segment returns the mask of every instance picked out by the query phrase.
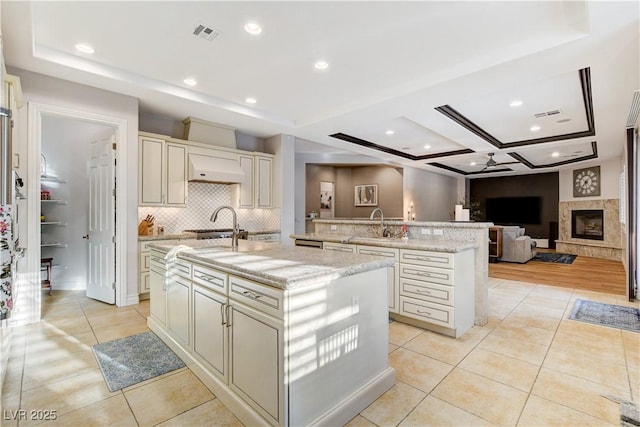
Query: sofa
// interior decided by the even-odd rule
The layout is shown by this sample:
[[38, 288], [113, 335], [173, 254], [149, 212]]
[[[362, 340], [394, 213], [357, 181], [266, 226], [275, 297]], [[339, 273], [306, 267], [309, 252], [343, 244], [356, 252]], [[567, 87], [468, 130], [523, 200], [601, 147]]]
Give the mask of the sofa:
[[531, 239], [530, 236], [525, 235], [525, 229], [517, 226], [504, 226], [502, 229], [502, 256], [498, 259], [501, 261], [521, 263], [525, 263], [536, 256], [536, 242]]

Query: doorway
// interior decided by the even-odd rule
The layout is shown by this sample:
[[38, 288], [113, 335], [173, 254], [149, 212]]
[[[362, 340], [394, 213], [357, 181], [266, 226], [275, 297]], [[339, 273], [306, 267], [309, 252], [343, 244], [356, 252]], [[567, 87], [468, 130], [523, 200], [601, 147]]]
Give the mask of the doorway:
[[[111, 141], [115, 131], [113, 126], [65, 116], [42, 116], [41, 160], [40, 175], [41, 199], [40, 207], [41, 233], [40, 258], [51, 262], [52, 268], [44, 273], [51, 289], [62, 290], [87, 290], [89, 272], [88, 229], [91, 191], [87, 165], [92, 155], [92, 146], [98, 141]], [[113, 206], [108, 200], [102, 200], [102, 206]], [[112, 198], [110, 194], [100, 194], [101, 199]], [[103, 302], [112, 303], [116, 300], [112, 297]], [[108, 215], [113, 218], [114, 211]]]
[[[27, 180], [27, 229], [35, 231], [28, 234], [26, 245], [27, 249], [26, 254], [27, 259], [25, 275], [29, 278], [28, 283], [21, 291], [23, 304], [22, 308], [24, 315], [21, 323], [30, 323], [39, 321], [41, 317], [41, 300], [43, 296], [40, 280], [41, 252], [40, 218], [41, 206], [40, 193], [41, 189], [40, 168], [33, 167], [28, 169]], [[109, 130], [116, 135], [116, 141], [127, 142], [127, 120], [59, 107], [30, 102], [28, 108], [26, 156], [29, 165], [41, 165], [41, 148], [46, 145], [47, 121], [51, 118], [66, 119], [101, 126], [105, 132]], [[115, 293], [115, 302], [119, 307], [130, 303], [127, 294], [127, 232], [127, 216], [126, 197], [117, 198], [108, 214], [117, 222], [113, 238], [115, 242], [114, 259], [112, 265], [114, 281], [110, 284]], [[127, 175], [125, 142], [114, 146], [114, 152], [119, 161], [115, 166], [115, 176], [121, 178], [125, 183]], [[62, 176], [79, 170], [82, 177], [77, 180], [89, 181], [86, 175], [87, 165], [84, 161], [81, 165], [76, 163], [58, 173]], [[53, 161], [47, 160], [48, 171], [53, 172]], [[69, 193], [69, 199], [76, 199], [75, 194]], [[55, 150], [69, 155], [68, 150]], [[68, 277], [69, 283], [73, 283], [73, 279]], [[80, 237], [87, 233], [86, 228]], [[88, 147], [90, 141], [85, 141]], [[62, 260], [62, 254], [58, 258]]]

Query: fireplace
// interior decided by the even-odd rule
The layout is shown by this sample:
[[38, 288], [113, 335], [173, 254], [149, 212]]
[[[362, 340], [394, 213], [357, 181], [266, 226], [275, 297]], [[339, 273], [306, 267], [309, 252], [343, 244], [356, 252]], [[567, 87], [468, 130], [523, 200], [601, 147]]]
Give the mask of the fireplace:
[[604, 210], [572, 210], [571, 235], [572, 238], [578, 238], [596, 240], [604, 240]]

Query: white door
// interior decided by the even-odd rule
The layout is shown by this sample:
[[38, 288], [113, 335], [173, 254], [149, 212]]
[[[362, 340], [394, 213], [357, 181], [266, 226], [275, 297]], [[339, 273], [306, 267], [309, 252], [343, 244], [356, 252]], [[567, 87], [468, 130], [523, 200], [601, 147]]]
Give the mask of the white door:
[[88, 241], [88, 274], [86, 296], [111, 304], [115, 303], [115, 203], [115, 141], [113, 137], [91, 143], [91, 157], [88, 163], [89, 189], [89, 208], [88, 233], [85, 237]]

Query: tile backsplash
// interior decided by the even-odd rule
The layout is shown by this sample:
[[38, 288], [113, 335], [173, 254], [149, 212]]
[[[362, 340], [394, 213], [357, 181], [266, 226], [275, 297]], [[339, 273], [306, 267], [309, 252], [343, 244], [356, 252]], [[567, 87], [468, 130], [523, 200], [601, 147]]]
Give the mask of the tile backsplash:
[[[182, 208], [164, 207], [138, 207], [139, 222], [148, 215], [155, 216], [155, 224], [164, 226], [165, 234], [178, 233], [186, 229], [219, 228], [232, 228], [232, 214], [227, 211], [222, 211], [215, 223], [210, 221], [210, 217], [216, 208], [223, 205], [231, 205], [231, 186], [222, 184], [201, 183], [189, 182], [188, 187], [188, 198], [187, 207]], [[280, 209], [236, 209], [239, 227], [250, 231], [269, 230], [280, 230]]]

